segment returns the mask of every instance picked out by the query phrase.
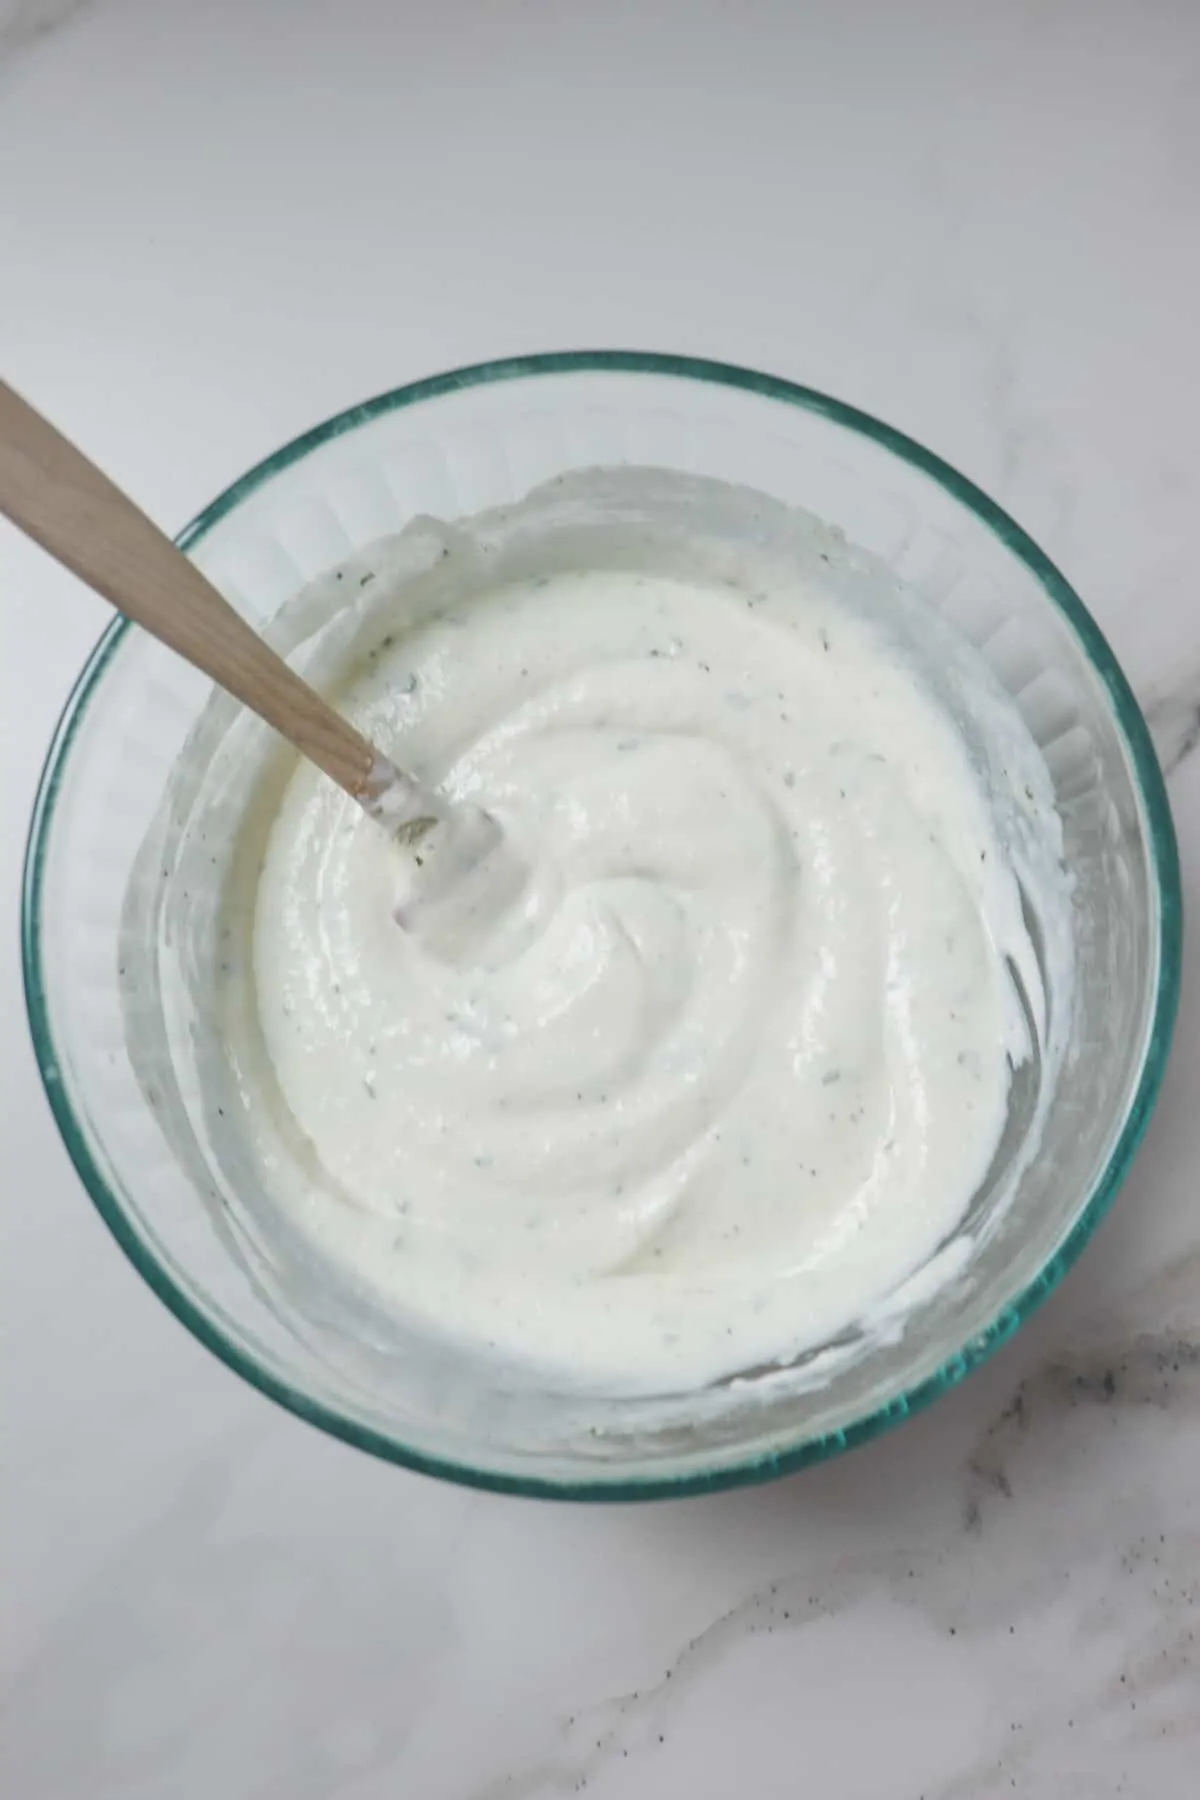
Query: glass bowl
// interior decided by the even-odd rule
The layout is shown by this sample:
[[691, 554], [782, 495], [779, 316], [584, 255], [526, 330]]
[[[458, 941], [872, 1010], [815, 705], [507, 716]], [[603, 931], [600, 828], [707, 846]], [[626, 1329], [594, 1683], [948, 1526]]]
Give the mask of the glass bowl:
[[117, 941], [129, 875], [179, 752], [211, 689], [137, 628], [118, 620], [103, 636], [74, 688], [50, 749], [33, 816], [25, 872], [22, 954], [33, 1041], [48, 1099], [78, 1173], [122, 1249], [179, 1319], [232, 1368], [287, 1408], [358, 1447], [416, 1469], [495, 1489], [582, 1500], [676, 1495], [778, 1476], [867, 1440], [951, 1387], [1010, 1335], [1062, 1278], [1111, 1202], [1140, 1140], [1161, 1081], [1178, 997], [1181, 914], [1177, 853], [1162, 780], [1138, 706], [1103, 637], [1072, 589], [1025, 533], [966, 479], [901, 434], [825, 396], [765, 375], [684, 357], [587, 351], [497, 361], [416, 383], [350, 409], [286, 446], [231, 486], [181, 536], [179, 544], [257, 626], [310, 582], [423, 513], [449, 519], [520, 499], [535, 485], [573, 469], [649, 465], [744, 485], [815, 514], [881, 562], [975, 646], [1016, 702], [1051, 770], [1071, 877], [1075, 988], [1070, 1037], [1042, 1142], [1011, 1203], [956, 1275], [916, 1301], [894, 1330], [855, 1353], [653, 1404], [627, 1397], [571, 1398], [507, 1387], [484, 1367], [431, 1356], [332, 1352], [303, 1298], [269, 1293], [229, 1226], [226, 1192], [181, 1050], [175, 1100], [190, 1121], [186, 1153], [170, 1145], [128, 1053]]

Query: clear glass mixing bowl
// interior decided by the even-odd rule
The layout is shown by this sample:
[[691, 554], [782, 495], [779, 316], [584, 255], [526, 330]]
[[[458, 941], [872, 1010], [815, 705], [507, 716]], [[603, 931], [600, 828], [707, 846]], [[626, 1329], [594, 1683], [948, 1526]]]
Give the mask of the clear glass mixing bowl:
[[958, 1278], [937, 1288], [887, 1341], [823, 1363], [653, 1405], [627, 1398], [578, 1399], [506, 1388], [484, 1364], [422, 1354], [345, 1354], [314, 1325], [307, 1299], [265, 1289], [223, 1219], [224, 1183], [189, 1069], [178, 1070], [189, 1153], [170, 1148], [129, 1060], [118, 975], [118, 930], [130, 869], [209, 685], [138, 630], [118, 621], [104, 634], [72, 693], [51, 747], [33, 816], [26, 866], [23, 944], [28, 1013], [46, 1092], [74, 1165], [114, 1236], [152, 1287], [197, 1337], [267, 1395], [351, 1444], [418, 1469], [510, 1492], [596, 1499], [674, 1495], [779, 1475], [866, 1440], [950, 1388], [1011, 1334], [1061, 1279], [1112, 1200], [1140, 1139], [1162, 1078], [1178, 995], [1181, 915], [1177, 854], [1164, 787], [1140, 711], [1105, 641], [1073, 590], [1022, 530], [968, 481], [901, 434], [820, 394], [750, 371], [683, 358], [619, 352], [554, 354], [491, 363], [416, 383], [349, 410], [288, 445], [230, 487], [181, 535], [180, 544], [253, 623], [263, 623], [308, 582], [424, 512], [448, 519], [521, 498], [532, 486], [571, 469], [646, 464], [744, 484], [816, 514], [887, 564], [979, 649], [1028, 722], [1052, 773], [1072, 876], [1076, 985], [1071, 1034], [1044, 1139], [1012, 1202]]

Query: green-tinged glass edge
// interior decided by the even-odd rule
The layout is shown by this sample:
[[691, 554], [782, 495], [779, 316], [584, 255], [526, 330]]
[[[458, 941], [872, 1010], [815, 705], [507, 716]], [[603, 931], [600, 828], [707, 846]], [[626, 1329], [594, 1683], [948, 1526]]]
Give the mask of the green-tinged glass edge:
[[1109, 1209], [1142, 1139], [1161, 1086], [1178, 1006], [1182, 947], [1182, 904], [1178, 850], [1163, 778], [1141, 710], [1104, 636], [1069, 583], [1020, 526], [968, 479], [906, 435], [848, 404], [787, 380], [721, 362], [656, 352], [588, 350], [534, 354], [484, 362], [414, 382], [347, 409], [289, 442], [233, 483], [190, 523], [175, 541], [189, 551], [252, 492], [318, 447], [385, 414], [464, 388], [537, 376], [589, 373], [647, 374], [736, 388], [815, 413], [870, 439], [931, 478], [980, 519], [1029, 570], [1067, 620], [1108, 692], [1134, 766], [1159, 896], [1160, 946], [1152, 1022], [1136, 1091], [1110, 1158], [1064, 1242], [1031, 1283], [972, 1341], [923, 1382], [844, 1428], [789, 1448], [707, 1471], [624, 1480], [565, 1480], [506, 1475], [423, 1454], [379, 1431], [354, 1423], [279, 1378], [228, 1338], [159, 1262], [133, 1227], [94, 1158], [63, 1081], [51, 1030], [42, 965], [41, 912], [47, 846], [70, 747], [101, 677], [130, 625], [118, 619], [103, 633], [71, 691], [51, 741], [34, 804], [25, 853], [21, 926], [24, 988], [34, 1050], [46, 1096], [71, 1160], [99, 1213], [132, 1264], [181, 1323], [229, 1367], [284, 1408], [355, 1447], [419, 1472], [489, 1491], [543, 1498], [626, 1501], [681, 1497], [757, 1483], [804, 1468], [873, 1439], [956, 1385], [1009, 1338], [1059, 1284]]

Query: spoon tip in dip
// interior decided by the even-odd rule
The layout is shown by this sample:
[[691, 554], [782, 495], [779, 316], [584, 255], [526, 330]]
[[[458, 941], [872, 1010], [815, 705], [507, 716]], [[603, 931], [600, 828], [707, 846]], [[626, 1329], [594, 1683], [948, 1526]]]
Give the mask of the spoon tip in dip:
[[433, 816], [417, 838], [408, 840], [404, 889], [394, 908], [394, 917], [403, 930], [421, 938], [423, 946], [446, 961], [469, 960], [500, 929], [527, 888], [529, 867], [508, 833], [492, 814], [467, 802], [457, 802]]

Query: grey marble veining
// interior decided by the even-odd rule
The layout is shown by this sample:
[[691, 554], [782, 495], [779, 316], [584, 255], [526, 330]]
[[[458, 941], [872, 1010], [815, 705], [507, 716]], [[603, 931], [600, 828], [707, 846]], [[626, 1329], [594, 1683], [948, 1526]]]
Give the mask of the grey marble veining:
[[[647, 1756], [683, 1730], [726, 1664], [754, 1638], [783, 1639], [873, 1602], [916, 1615], [957, 1655], [991, 1663], [1009, 1694], [970, 1762], [921, 1789], [926, 1800], [981, 1800], [1052, 1766], [1066, 1772], [1059, 1748], [1076, 1731], [1100, 1728], [1132, 1754], [1133, 1768], [1093, 1769], [1085, 1791], [1100, 1798], [1138, 1792], [1139, 1747], [1185, 1740], [1200, 1755], [1200, 1529], [1180, 1528], [1169, 1504], [1131, 1506], [1127, 1529], [1112, 1531], [1114, 1518], [1139, 1484], [1127, 1479], [1097, 1501], [1058, 1479], [1058, 1462], [1102, 1428], [1111, 1443], [1126, 1409], [1147, 1411], [1174, 1425], [1200, 1418], [1200, 1252], [1190, 1250], [1145, 1284], [1119, 1318], [1094, 1323], [1077, 1349], [1057, 1351], [1034, 1367], [982, 1431], [960, 1467], [961, 1535], [948, 1537], [939, 1518], [923, 1531], [817, 1571], [775, 1578], [744, 1597], [686, 1641], [652, 1681], [561, 1719], [555, 1754], [471, 1790], [472, 1800], [534, 1800], [602, 1785], [606, 1772], [631, 1756]], [[1098, 1656], [1080, 1651], [1067, 1707], [1056, 1690], [1022, 1692], [1019, 1638], [1032, 1629], [1047, 1594], [1069, 1579], [1076, 1583], [1073, 1626], [1080, 1638], [1108, 1639]]]
[[1174, 677], [1159, 683], [1146, 699], [1145, 713], [1164, 772], [1170, 778], [1200, 744], [1200, 664], [1189, 669], [1185, 668]]
[[49, 38], [64, 28], [86, 7], [93, 4], [93, 0], [0, 0], [0, 69], [6, 60], [32, 45]]

